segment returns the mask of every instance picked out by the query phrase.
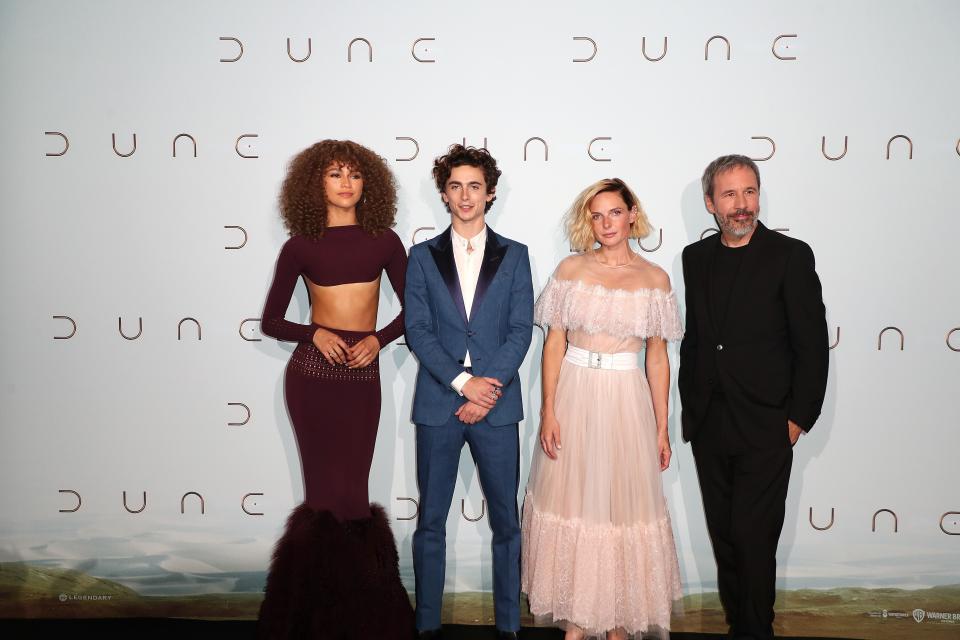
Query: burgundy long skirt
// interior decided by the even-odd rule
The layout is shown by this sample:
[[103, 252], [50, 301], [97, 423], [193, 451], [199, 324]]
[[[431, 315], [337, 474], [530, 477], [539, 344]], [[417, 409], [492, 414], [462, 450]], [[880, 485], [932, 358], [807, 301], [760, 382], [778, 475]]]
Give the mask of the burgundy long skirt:
[[[260, 613], [259, 636], [266, 639], [294, 638], [334, 640], [364, 637], [405, 640], [415, 635], [412, 607], [399, 575], [396, 544], [383, 508], [369, 503], [367, 486], [380, 415], [381, 397], [378, 358], [364, 369], [350, 369], [342, 365], [330, 365], [312, 343], [301, 343], [290, 358], [285, 379], [286, 401], [299, 449], [305, 489], [305, 501], [293, 511], [275, 548]], [[328, 328], [352, 346], [370, 332], [354, 332]]]

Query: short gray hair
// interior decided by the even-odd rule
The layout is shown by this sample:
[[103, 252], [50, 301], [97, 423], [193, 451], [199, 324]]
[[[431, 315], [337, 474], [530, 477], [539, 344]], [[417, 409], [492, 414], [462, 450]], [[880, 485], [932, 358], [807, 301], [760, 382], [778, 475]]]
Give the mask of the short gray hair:
[[720, 156], [711, 162], [704, 171], [701, 181], [703, 193], [705, 197], [713, 198], [713, 183], [716, 175], [732, 168], [740, 166], [745, 166], [750, 168], [756, 176], [758, 189], [760, 185], [760, 179], [759, 170], [755, 162], [747, 156], [735, 154]]

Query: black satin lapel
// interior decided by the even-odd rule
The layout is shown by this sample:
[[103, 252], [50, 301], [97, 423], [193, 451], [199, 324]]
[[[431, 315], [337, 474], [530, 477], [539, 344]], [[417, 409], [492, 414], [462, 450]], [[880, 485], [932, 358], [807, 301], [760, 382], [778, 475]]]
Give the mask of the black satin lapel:
[[717, 247], [720, 243], [720, 233], [714, 234], [715, 238], [706, 244], [701, 266], [703, 287], [700, 292], [701, 302], [701, 307], [707, 315], [709, 327], [712, 329], [714, 337], [719, 335], [719, 330], [718, 321], [713, 312], [714, 308], [713, 285], [713, 268]]
[[436, 245], [431, 245], [430, 249], [438, 270], [448, 289], [453, 303], [460, 315], [465, 325], [467, 324], [467, 317], [456, 267], [450, 235], [450, 227], [439, 237]]
[[489, 228], [484, 252], [484, 256], [479, 275], [470, 314], [471, 319], [475, 317], [489, 287], [497, 273], [508, 247], [499, 243], [495, 234]]

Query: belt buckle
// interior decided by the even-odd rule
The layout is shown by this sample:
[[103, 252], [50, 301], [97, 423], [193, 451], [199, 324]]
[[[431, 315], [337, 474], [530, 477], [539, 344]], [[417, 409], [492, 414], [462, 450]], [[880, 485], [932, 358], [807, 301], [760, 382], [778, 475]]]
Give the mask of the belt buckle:
[[591, 351], [588, 356], [588, 368], [598, 369], [602, 368], [602, 354], [598, 352], [593, 352]]

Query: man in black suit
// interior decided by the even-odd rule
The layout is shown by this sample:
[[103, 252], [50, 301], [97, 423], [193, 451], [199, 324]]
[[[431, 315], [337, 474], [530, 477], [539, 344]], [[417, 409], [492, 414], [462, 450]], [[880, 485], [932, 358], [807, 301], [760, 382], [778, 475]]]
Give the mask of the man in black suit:
[[718, 589], [732, 638], [773, 639], [777, 545], [785, 517], [785, 502], [795, 443], [812, 428], [820, 413], [826, 389], [829, 349], [821, 287], [809, 245], [768, 229], [758, 220], [760, 178], [756, 163], [742, 155], [719, 157], [706, 168], [702, 180], [706, 208], [716, 219], [720, 232], [684, 248], [682, 260], [686, 294], [686, 333], [681, 345], [678, 383], [682, 405], [682, 437], [692, 443], [708, 528], [718, 568]]

